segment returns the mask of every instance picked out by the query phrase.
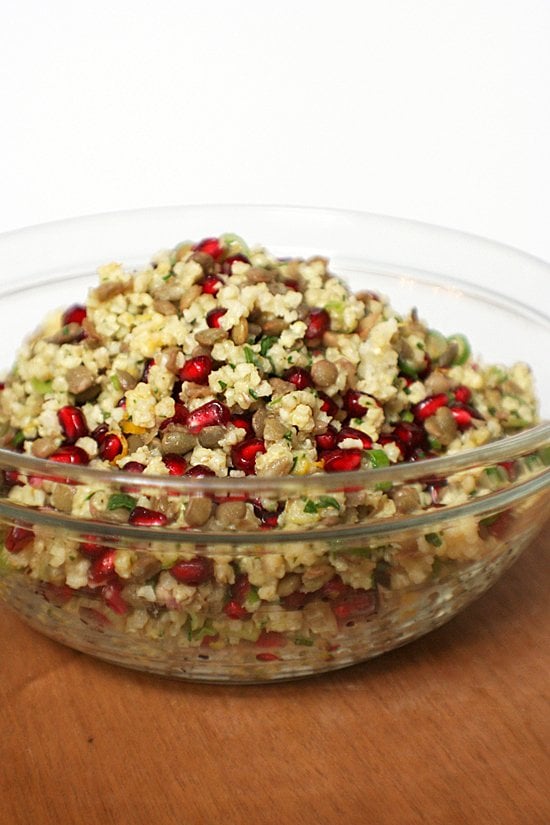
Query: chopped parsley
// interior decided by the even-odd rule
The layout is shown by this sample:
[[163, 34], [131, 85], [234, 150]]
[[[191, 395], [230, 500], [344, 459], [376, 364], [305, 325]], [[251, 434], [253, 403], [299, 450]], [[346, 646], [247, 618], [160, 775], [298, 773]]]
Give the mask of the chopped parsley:
[[110, 496], [107, 505], [108, 511], [124, 508], [129, 510], [133, 510], [137, 503], [137, 499], [129, 495], [122, 493], [115, 493]]
[[265, 357], [271, 348], [278, 339], [277, 337], [266, 336], [261, 339], [260, 344], [260, 355]]
[[258, 398], [258, 396], [256, 392], [251, 388], [250, 387], [248, 391], [250, 396], [255, 400], [259, 399]]
[[309, 498], [305, 503], [304, 508], [304, 512], [312, 514], [317, 513], [322, 509], [334, 508], [335, 509], [340, 510], [340, 504], [336, 499], [330, 496], [321, 496], [315, 501]]

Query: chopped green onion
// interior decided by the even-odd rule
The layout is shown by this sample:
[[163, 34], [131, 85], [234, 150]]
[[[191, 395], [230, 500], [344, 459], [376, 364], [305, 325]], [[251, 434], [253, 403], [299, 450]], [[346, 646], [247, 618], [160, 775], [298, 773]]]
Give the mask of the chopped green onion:
[[276, 342], [278, 339], [277, 337], [265, 336], [260, 341], [260, 354], [265, 357], [271, 348]]
[[330, 496], [320, 496], [316, 502], [310, 499], [307, 500], [304, 508], [304, 512], [311, 513], [316, 513], [322, 509], [333, 508], [339, 510], [340, 506], [339, 502], [334, 498]]
[[448, 343], [456, 345], [458, 350], [452, 362], [452, 366], [459, 366], [465, 364], [471, 354], [471, 348], [467, 338], [463, 335], [458, 333], [448, 337], [447, 339]]
[[386, 453], [383, 449], [374, 449], [365, 451], [365, 453], [369, 461], [372, 468], [384, 468], [390, 466], [390, 462], [389, 458]]
[[12, 442], [13, 446], [17, 447], [21, 445], [25, 440], [25, 438], [24, 433], [20, 430], [18, 430], [15, 434], [12, 440]]
[[258, 396], [256, 392], [251, 388], [250, 387], [248, 391], [250, 396], [255, 400], [259, 399], [258, 398]]
[[110, 378], [111, 383], [115, 389], [116, 390], [121, 392], [122, 388], [119, 378], [116, 374], [112, 374]]
[[120, 508], [124, 508], [132, 511], [136, 505], [137, 499], [129, 495], [122, 493], [115, 493], [110, 496], [107, 505], [107, 510], [115, 510]]
[[428, 543], [435, 547], [440, 547], [443, 543], [441, 536], [437, 533], [433, 532], [425, 535], [425, 538]]
[[245, 358], [247, 363], [251, 363], [254, 364], [256, 363], [255, 359], [255, 355], [254, 351], [248, 346], [246, 344], [243, 348], [244, 350]]
[[295, 645], [308, 646], [313, 646], [314, 642], [313, 643], [313, 639], [302, 637], [297, 637], [293, 640]]
[[52, 387], [52, 380], [41, 380], [37, 378], [31, 378], [31, 384], [34, 392], [41, 394], [45, 394], [51, 391]]

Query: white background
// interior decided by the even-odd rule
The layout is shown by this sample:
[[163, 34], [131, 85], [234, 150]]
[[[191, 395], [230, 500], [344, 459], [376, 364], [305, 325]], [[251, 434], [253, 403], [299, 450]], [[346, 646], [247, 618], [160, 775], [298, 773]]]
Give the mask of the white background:
[[482, 234], [550, 260], [550, 48], [550, 0], [294, 0], [226, 2], [125, 1], [65, 2], [61, 0], [3, 0], [0, 33], [0, 231], [79, 214], [150, 205], [211, 202], [265, 202], [349, 207], [422, 220]]

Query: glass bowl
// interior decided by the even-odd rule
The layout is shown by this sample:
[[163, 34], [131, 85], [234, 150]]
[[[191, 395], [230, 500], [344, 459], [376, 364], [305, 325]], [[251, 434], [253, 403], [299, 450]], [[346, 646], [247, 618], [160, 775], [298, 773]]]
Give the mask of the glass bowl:
[[[517, 434], [458, 454], [365, 471], [276, 478], [199, 478], [143, 476], [65, 465], [2, 449], [0, 459], [0, 597], [35, 629], [69, 646], [114, 663], [171, 677], [216, 682], [255, 682], [297, 678], [358, 663], [417, 638], [445, 622], [491, 586], [543, 526], [550, 512], [550, 424], [543, 423]], [[22, 337], [34, 329], [46, 310], [83, 300], [98, 265], [114, 259], [129, 266], [145, 264], [152, 253], [186, 239], [234, 232], [282, 257], [322, 254], [353, 288], [383, 292], [400, 312], [416, 306], [421, 316], [446, 335], [463, 332], [487, 363], [529, 362], [535, 375], [543, 422], [550, 418], [550, 319], [516, 298], [548, 308], [549, 265], [512, 249], [457, 232], [375, 215], [319, 209], [259, 206], [200, 206], [166, 208], [93, 216], [15, 231], [0, 238], [0, 339], [3, 367], [9, 368]], [[247, 531], [224, 528], [178, 530], [118, 523], [105, 509], [79, 516], [67, 515], [67, 500], [99, 493], [104, 497], [145, 495], [168, 506], [198, 498], [216, 507], [226, 498], [251, 502], [266, 515], [264, 528]], [[332, 512], [318, 525], [305, 518], [300, 530], [273, 529], [269, 514], [289, 500], [307, 514], [308, 503], [345, 502], [346, 519]], [[406, 494], [413, 484], [422, 494], [413, 511], [375, 518], [360, 514], [366, 494]], [[48, 491], [56, 506], [45, 506]]]

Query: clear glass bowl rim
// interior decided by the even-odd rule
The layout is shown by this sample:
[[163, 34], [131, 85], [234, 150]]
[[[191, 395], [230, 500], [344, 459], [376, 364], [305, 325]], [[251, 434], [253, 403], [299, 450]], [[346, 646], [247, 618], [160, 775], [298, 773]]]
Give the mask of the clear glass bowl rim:
[[[123, 472], [65, 465], [0, 448], [0, 468], [15, 469], [27, 474], [56, 475], [78, 483], [103, 484], [124, 484], [125, 488], [158, 488], [181, 494], [220, 494], [230, 492], [268, 495], [282, 498], [298, 492], [311, 494], [356, 485], [370, 485], [385, 482], [397, 484], [429, 476], [444, 477], [463, 470], [513, 459], [550, 445], [550, 422], [543, 422], [530, 429], [461, 453], [382, 468], [330, 474], [321, 473], [307, 476], [224, 478], [187, 479], [183, 477], [127, 474]], [[187, 204], [182, 206], [156, 207], [94, 214], [25, 227], [0, 234], [0, 245], [37, 232], [59, 233], [64, 228], [113, 218], [152, 215], [161, 216], [164, 211], [221, 209], [272, 210], [353, 217], [386, 221], [398, 226], [444, 234], [458, 242], [468, 242], [511, 252], [527, 261], [535, 261], [550, 272], [550, 266], [545, 262], [519, 250], [472, 234], [421, 222], [358, 211], [319, 207], [248, 204]], [[383, 525], [392, 530], [427, 524], [452, 517], [498, 507], [550, 485], [550, 467], [529, 482], [513, 483], [504, 490], [467, 503], [411, 516], [371, 522], [354, 528], [363, 535], [380, 532]], [[117, 533], [138, 538], [163, 541], [200, 542], [248, 543], [307, 540], [353, 535], [354, 529], [339, 528], [312, 532], [282, 531], [255, 533], [215, 533], [193, 530], [178, 532], [155, 528], [140, 528], [116, 525]], [[550, 318], [540, 311], [495, 291], [479, 287], [449, 276], [432, 273], [443, 283], [458, 284], [469, 294], [480, 294], [488, 301], [497, 300], [519, 315], [534, 317], [550, 329]], [[112, 525], [32, 510], [34, 521], [101, 534], [113, 533]], [[0, 511], [19, 518], [28, 508], [0, 503]], [[25, 284], [13, 289], [0, 288], [0, 296], [13, 295], [28, 288]]]

